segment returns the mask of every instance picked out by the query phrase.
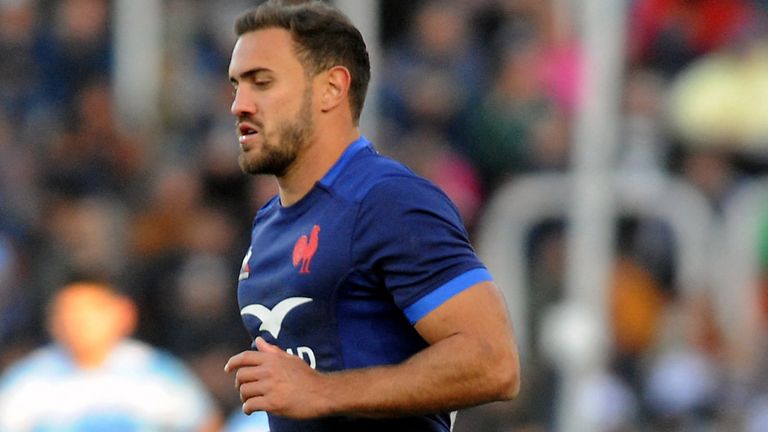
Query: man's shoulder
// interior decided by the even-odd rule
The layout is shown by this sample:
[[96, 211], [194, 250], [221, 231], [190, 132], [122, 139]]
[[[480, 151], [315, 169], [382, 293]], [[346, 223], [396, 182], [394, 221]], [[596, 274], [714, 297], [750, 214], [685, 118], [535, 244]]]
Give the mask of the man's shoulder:
[[182, 360], [166, 350], [132, 338], [126, 338], [116, 346], [104, 367], [116, 371], [131, 371], [137, 374], [143, 374], [147, 376], [164, 377], [172, 381], [180, 383], [184, 382], [190, 374], [186, 365]]
[[400, 162], [375, 152], [360, 152], [345, 168], [333, 185], [334, 192], [356, 202], [362, 201], [376, 187], [400, 188], [407, 188], [411, 185], [422, 183], [424, 179]]
[[29, 378], [36, 378], [68, 375], [73, 369], [73, 365], [71, 360], [68, 356], [61, 348], [52, 344], [36, 349], [12, 365], [4, 372], [0, 381], [0, 389], [4, 389], [20, 383], [24, 383]]

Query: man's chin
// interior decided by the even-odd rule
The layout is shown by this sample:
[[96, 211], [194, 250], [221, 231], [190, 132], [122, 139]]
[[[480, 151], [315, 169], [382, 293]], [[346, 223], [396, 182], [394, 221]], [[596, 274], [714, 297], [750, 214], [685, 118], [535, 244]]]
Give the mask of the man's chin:
[[245, 174], [252, 174], [250, 175], [262, 174], [260, 167], [256, 164], [250, 161], [248, 161], [244, 154], [240, 154], [238, 158], [238, 164], [241, 170]]
[[241, 153], [238, 158], [238, 163], [242, 172], [246, 174], [255, 175], [272, 175], [280, 177], [286, 172], [292, 161], [288, 162], [284, 161], [267, 159], [268, 160], [248, 160], [245, 154]]

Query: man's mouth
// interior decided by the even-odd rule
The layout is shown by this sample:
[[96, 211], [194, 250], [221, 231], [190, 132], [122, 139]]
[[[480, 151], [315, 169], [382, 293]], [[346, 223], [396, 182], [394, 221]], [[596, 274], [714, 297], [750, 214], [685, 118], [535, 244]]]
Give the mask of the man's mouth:
[[243, 124], [238, 125], [238, 131], [239, 139], [240, 143], [244, 143], [246, 141], [251, 137], [258, 134], [258, 130], [254, 127], [248, 124], [243, 123]]

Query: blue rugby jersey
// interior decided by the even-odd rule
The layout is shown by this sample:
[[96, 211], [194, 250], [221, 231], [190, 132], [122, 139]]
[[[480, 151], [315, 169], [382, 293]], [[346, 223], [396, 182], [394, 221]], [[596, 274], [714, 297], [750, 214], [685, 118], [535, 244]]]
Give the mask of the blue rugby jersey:
[[[440, 190], [399, 163], [378, 154], [364, 137], [349, 145], [339, 160], [305, 197], [290, 207], [282, 207], [277, 196], [260, 209], [254, 220], [250, 247], [243, 261], [239, 279], [238, 299], [244, 324], [253, 338], [259, 336], [306, 361], [310, 366], [323, 372], [399, 363], [428, 346], [412, 325], [452, 296], [477, 283], [491, 278], [469, 243], [467, 234], [456, 208]], [[270, 415], [272, 432], [299, 431], [365, 431], [388, 430], [448, 431], [451, 425], [448, 412], [424, 416], [381, 420], [336, 417], [305, 421], [295, 421]]]

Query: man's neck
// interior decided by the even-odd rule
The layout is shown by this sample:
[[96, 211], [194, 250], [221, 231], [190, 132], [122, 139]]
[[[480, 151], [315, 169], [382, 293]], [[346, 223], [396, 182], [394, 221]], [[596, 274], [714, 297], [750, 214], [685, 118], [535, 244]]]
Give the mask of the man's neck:
[[339, 159], [349, 145], [360, 137], [359, 129], [355, 128], [345, 133], [334, 136], [326, 135], [308, 144], [285, 174], [277, 178], [281, 205], [285, 207], [289, 207], [302, 199]]
[[72, 353], [74, 362], [78, 365], [79, 368], [86, 370], [95, 370], [101, 368], [107, 360], [110, 353], [110, 349], [106, 349], [85, 353]]

